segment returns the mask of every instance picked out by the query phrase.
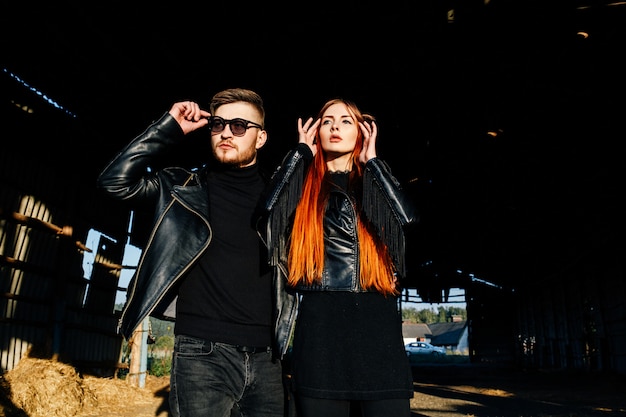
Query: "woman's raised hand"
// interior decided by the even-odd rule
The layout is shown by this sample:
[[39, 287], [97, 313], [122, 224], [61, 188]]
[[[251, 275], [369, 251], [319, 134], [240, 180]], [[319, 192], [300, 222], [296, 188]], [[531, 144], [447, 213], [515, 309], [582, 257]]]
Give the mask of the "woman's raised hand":
[[317, 130], [320, 123], [320, 118], [314, 122], [312, 117], [309, 117], [303, 125], [302, 118], [298, 118], [299, 143], [306, 143], [311, 149], [314, 156], [317, 151], [317, 146], [316, 140]]
[[359, 125], [363, 134], [363, 147], [361, 152], [359, 156], [359, 161], [364, 164], [369, 160], [377, 156], [376, 151], [377, 126], [374, 121], [369, 122], [365, 121], [366, 122], [359, 122]]

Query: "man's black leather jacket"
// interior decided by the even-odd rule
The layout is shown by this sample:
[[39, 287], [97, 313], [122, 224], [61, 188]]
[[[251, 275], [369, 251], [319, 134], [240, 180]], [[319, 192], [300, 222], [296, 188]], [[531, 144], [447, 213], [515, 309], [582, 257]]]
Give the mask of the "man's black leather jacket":
[[[184, 134], [176, 121], [167, 113], [122, 150], [101, 173], [96, 185], [111, 197], [136, 205], [152, 205], [155, 209], [154, 226], [146, 244], [134, 276], [128, 290], [127, 299], [117, 329], [128, 340], [137, 326], [148, 316], [175, 321], [175, 305], [179, 280], [185, 274], [211, 243], [212, 231], [208, 218], [208, 195], [202, 171], [193, 172], [180, 168], [164, 168], [147, 174], [148, 169], [184, 139]], [[284, 290], [280, 282], [275, 285], [275, 323], [289, 323], [292, 318], [281, 318], [285, 315], [295, 314], [296, 305], [294, 296], [283, 298]], [[275, 346], [282, 357], [287, 348], [285, 344]], [[280, 336], [281, 328], [276, 326], [276, 340], [283, 340]]]
[[[419, 220], [415, 203], [402, 188], [385, 163], [377, 157], [366, 162], [363, 179], [363, 192], [362, 201], [363, 211], [367, 217], [379, 231], [385, 231], [381, 236], [390, 251], [399, 280], [406, 275], [405, 258], [405, 230]], [[264, 238], [269, 250], [270, 264], [275, 268], [276, 282], [285, 284], [287, 275], [287, 247], [293, 214], [301, 195], [304, 176], [313, 156], [307, 144], [299, 144], [295, 149], [288, 153], [273, 175], [266, 193], [262, 198], [263, 210], [267, 215]], [[336, 256], [327, 256], [321, 284], [308, 287], [298, 287], [297, 291], [365, 291], [360, 287], [358, 261], [358, 243], [355, 235], [352, 241], [335, 239], [333, 243], [326, 242], [326, 251], [333, 251]], [[342, 191], [330, 196], [329, 204], [335, 204], [344, 217], [352, 217], [352, 223], [356, 222], [356, 209], [349, 198]], [[294, 324], [295, 314], [283, 315], [279, 326], [280, 330], [277, 334], [283, 338], [282, 343], [288, 342]], [[343, 227], [337, 219], [327, 218], [325, 223], [332, 222], [330, 229]], [[285, 297], [292, 297], [297, 305], [297, 298], [293, 294], [294, 290], [285, 288]]]

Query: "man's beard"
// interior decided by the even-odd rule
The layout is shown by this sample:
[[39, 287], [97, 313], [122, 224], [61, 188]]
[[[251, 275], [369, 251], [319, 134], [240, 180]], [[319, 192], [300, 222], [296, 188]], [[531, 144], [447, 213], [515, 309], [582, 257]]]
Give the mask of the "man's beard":
[[244, 152], [239, 152], [233, 157], [226, 157], [225, 153], [218, 148], [214, 148], [213, 153], [216, 160], [222, 164], [228, 166], [239, 167], [246, 166], [252, 163], [256, 156], [256, 149], [250, 148]]

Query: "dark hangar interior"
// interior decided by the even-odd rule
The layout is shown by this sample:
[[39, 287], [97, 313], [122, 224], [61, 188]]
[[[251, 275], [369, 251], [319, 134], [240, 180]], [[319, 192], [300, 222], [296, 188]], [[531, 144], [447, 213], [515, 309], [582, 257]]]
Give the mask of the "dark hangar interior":
[[[3, 280], [18, 270], [7, 234], [10, 226], [37, 228], [40, 214], [23, 212], [18, 201], [29, 195], [55, 209], [54, 225], [72, 225], [72, 238], [80, 241], [93, 228], [116, 240], [142, 246], [146, 240], [149, 214], [136, 212], [129, 230], [129, 212], [97, 195], [94, 181], [102, 168], [122, 147], [180, 99], [207, 103], [213, 92], [236, 86], [257, 90], [265, 99], [269, 141], [259, 157], [269, 171], [297, 141], [296, 118], [312, 116], [326, 99], [336, 96], [348, 98], [376, 117], [380, 127], [378, 152], [420, 205], [421, 223], [410, 234], [406, 288], [415, 289], [423, 302], [444, 302], [449, 288], [465, 289], [472, 350], [477, 361], [508, 361], [542, 367], [626, 370], [626, 352], [622, 342], [626, 336], [624, 153], [626, 3], [597, 0], [553, 1], [532, 0], [339, 2], [321, 1], [282, 5], [259, 2], [216, 1], [199, 5], [142, 5], [125, 2], [26, 5], [18, 2], [4, 3], [0, 14], [3, 126], [0, 177], [1, 264]], [[198, 134], [184, 151], [171, 157], [190, 168], [202, 163], [206, 141]], [[32, 246], [30, 256], [46, 247]], [[31, 217], [31, 223], [19, 219], [19, 214]]]

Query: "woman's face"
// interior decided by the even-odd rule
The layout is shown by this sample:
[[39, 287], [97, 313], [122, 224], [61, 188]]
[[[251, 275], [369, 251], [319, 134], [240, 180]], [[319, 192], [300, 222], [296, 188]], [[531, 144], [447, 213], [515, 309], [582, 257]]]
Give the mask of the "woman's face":
[[328, 156], [335, 157], [350, 153], [354, 150], [360, 128], [356, 120], [343, 103], [337, 103], [329, 107], [324, 113], [322, 117], [318, 132], [321, 146]]

